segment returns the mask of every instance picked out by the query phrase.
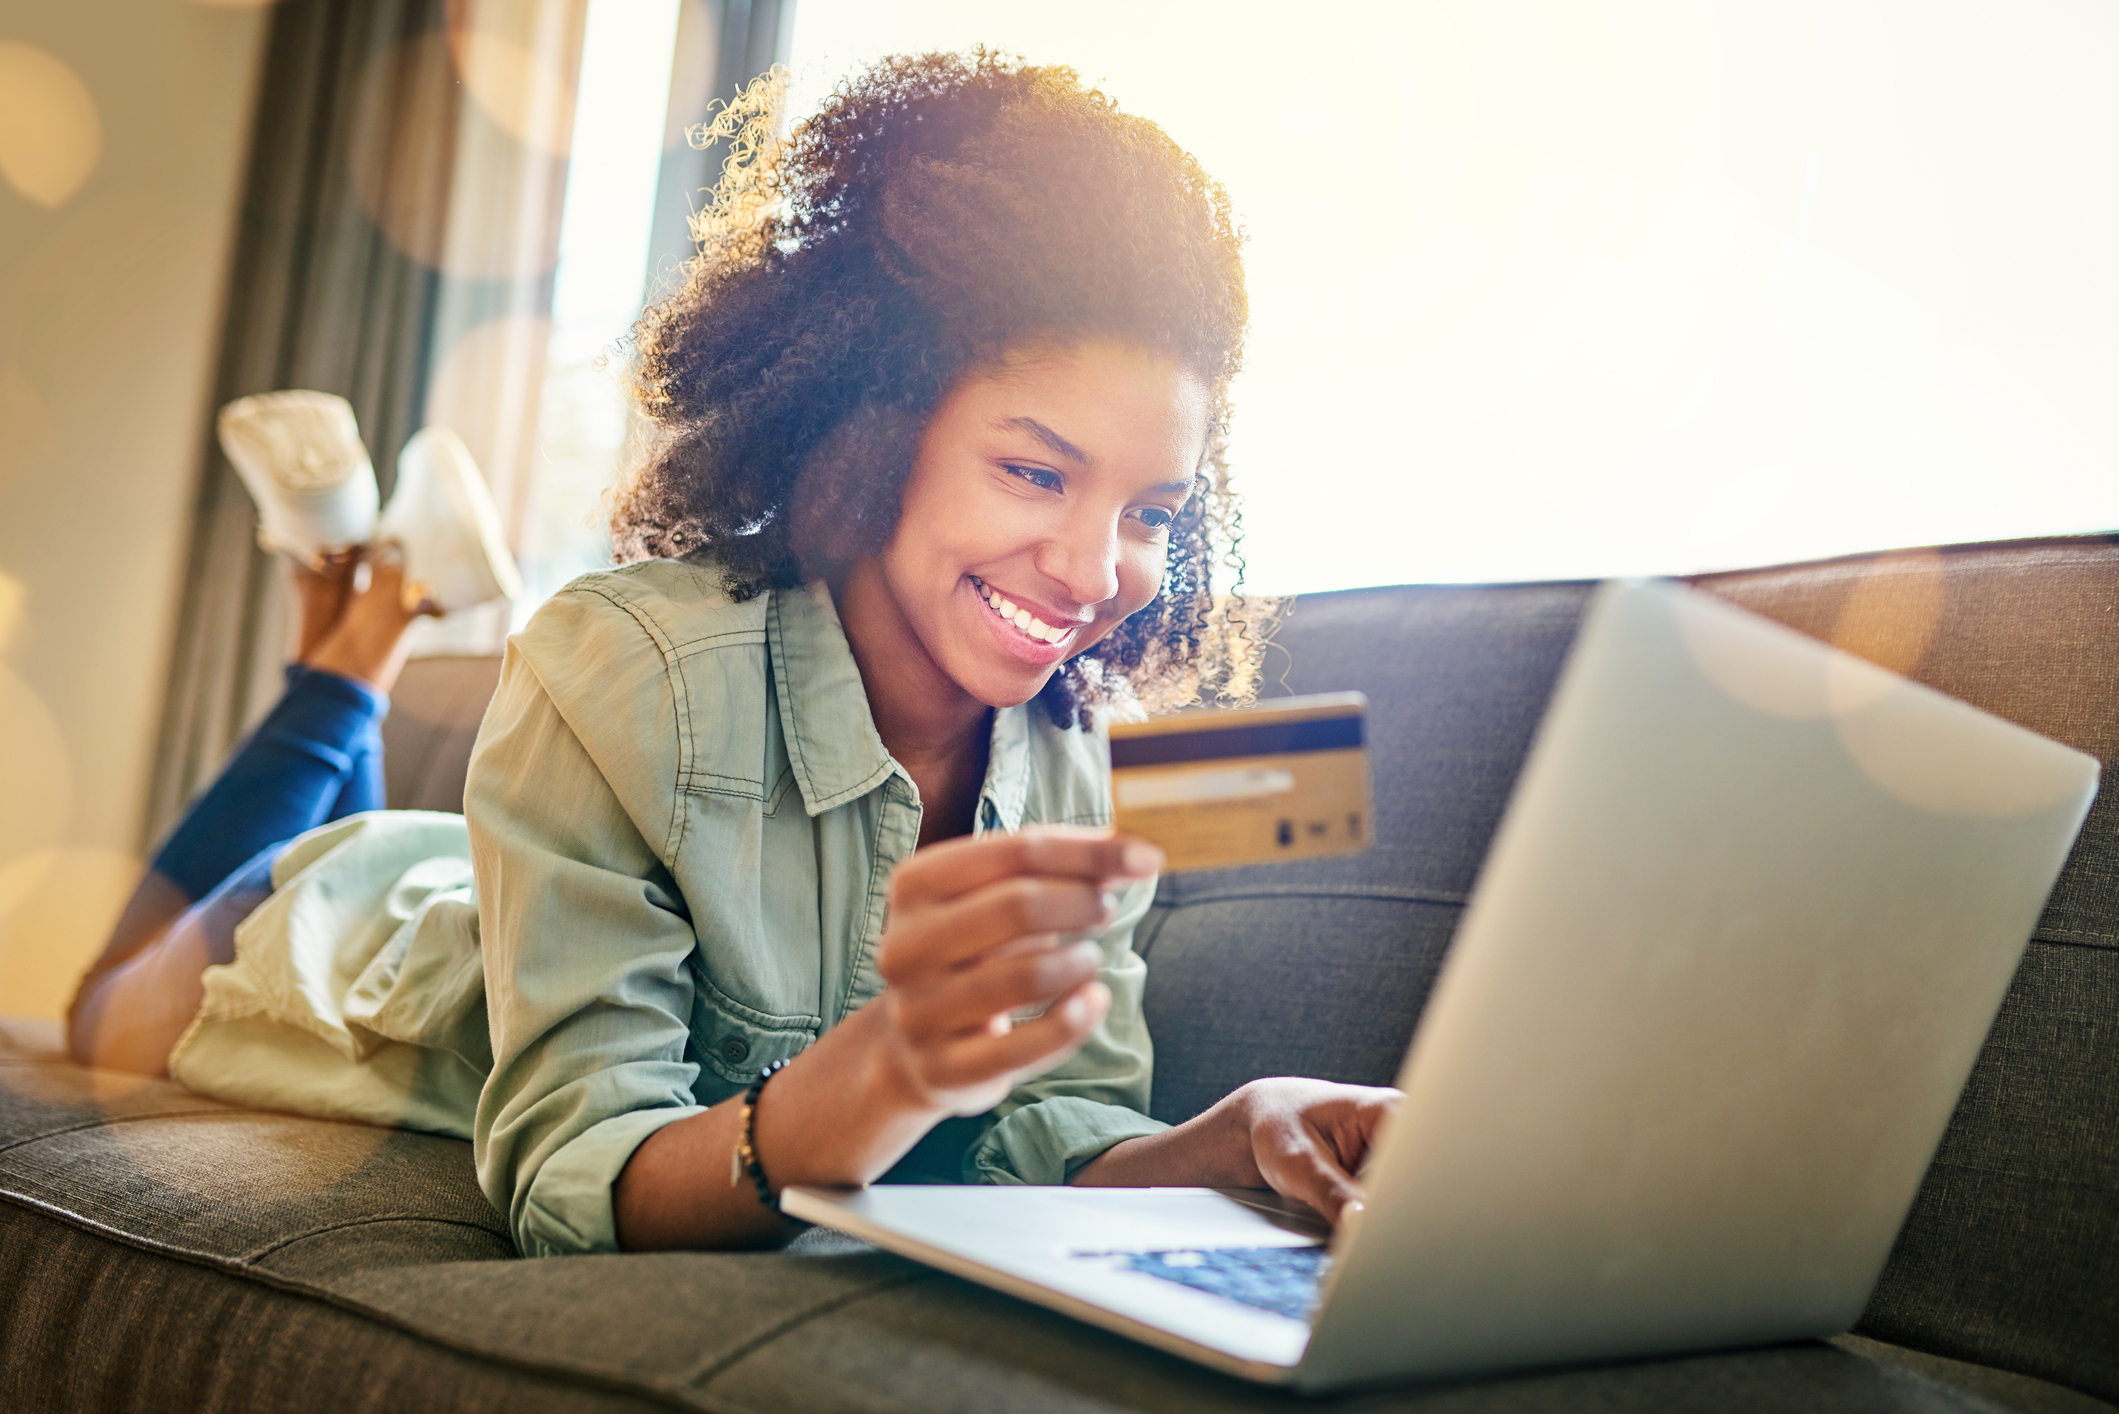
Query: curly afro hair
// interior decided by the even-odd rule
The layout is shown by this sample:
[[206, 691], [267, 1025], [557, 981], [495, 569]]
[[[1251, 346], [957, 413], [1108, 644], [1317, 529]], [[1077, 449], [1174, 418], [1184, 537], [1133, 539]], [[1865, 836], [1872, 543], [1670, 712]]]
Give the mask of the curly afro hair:
[[1240, 521], [1224, 458], [1228, 382], [1239, 367], [1246, 308], [1239, 244], [1226, 193], [1154, 123], [1125, 114], [1066, 67], [1038, 67], [984, 51], [890, 58], [841, 84], [818, 114], [774, 140], [781, 77], [762, 78], [694, 140], [730, 144], [715, 202], [694, 221], [700, 249], [679, 292], [641, 317], [632, 387], [654, 431], [614, 498], [613, 541], [620, 559], [705, 553], [739, 599], [812, 579], [881, 549], [893, 530], [924, 426], [956, 380], [1026, 344], [1113, 338], [1177, 360], [1207, 384], [1215, 412], [1196, 491], [1171, 529], [1166, 572], [1157, 599], [1053, 676], [1039, 699], [1062, 727], [1084, 723], [1098, 706], [1165, 708], [1210, 692], [1227, 701], [1253, 695], [1265, 608], [1241, 596]]

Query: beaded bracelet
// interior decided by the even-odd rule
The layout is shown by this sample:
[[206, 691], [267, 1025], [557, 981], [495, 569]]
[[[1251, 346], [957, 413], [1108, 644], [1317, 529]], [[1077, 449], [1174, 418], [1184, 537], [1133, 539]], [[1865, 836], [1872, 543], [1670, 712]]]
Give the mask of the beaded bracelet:
[[770, 1183], [756, 1149], [754, 1132], [757, 1101], [766, 1083], [788, 1063], [783, 1059], [772, 1063], [763, 1069], [750, 1084], [743, 1097], [738, 1141], [731, 1157], [729, 1184], [734, 1188], [747, 1173], [755, 1185], [760, 1204], [769, 1209], [778, 1209]]

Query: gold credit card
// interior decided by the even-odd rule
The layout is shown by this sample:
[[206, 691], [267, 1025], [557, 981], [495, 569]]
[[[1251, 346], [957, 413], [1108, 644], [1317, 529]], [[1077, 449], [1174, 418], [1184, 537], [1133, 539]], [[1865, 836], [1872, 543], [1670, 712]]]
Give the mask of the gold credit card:
[[1156, 844], [1167, 854], [1169, 872], [1312, 858], [1358, 851], [1370, 844], [1371, 805], [1365, 735], [1367, 699], [1358, 692], [1279, 699], [1246, 709], [1192, 711], [1136, 723], [1113, 723], [1110, 734], [1115, 827]]

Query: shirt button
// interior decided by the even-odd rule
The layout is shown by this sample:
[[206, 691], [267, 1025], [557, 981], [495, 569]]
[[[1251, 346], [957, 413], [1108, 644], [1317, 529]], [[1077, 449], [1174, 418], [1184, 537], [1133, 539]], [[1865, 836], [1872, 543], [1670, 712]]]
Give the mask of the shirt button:
[[730, 1065], [740, 1064], [748, 1058], [751, 1048], [745, 1040], [737, 1037], [729, 1037], [720, 1044], [719, 1051], [721, 1058]]

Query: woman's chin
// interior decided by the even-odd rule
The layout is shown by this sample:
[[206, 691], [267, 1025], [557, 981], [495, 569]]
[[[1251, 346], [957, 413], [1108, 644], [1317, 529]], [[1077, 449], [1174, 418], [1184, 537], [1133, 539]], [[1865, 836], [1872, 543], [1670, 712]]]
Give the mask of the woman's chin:
[[958, 685], [970, 696], [984, 705], [997, 710], [1024, 705], [1037, 697], [1057, 670], [1057, 664], [1040, 670], [1032, 677], [1019, 673], [1005, 674], [979, 674], [975, 682], [958, 681]]

